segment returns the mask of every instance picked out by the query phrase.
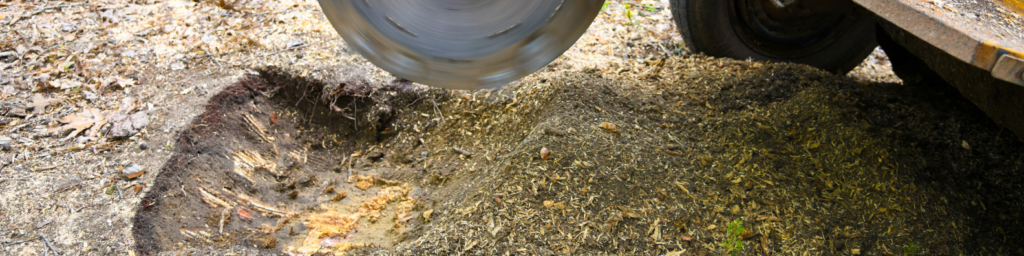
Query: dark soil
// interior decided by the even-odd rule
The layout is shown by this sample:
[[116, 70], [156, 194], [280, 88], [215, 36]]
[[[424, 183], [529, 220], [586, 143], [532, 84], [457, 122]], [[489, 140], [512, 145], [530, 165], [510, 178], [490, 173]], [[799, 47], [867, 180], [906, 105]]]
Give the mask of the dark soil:
[[[350, 81], [329, 87], [336, 89], [335, 95], [324, 95], [324, 83], [295, 78], [274, 70], [265, 70], [258, 76], [249, 77], [213, 97], [204, 114], [194, 120], [189, 129], [181, 133], [175, 145], [177, 152], [162, 170], [151, 193], [145, 199], [135, 221], [135, 234], [140, 252], [151, 254], [161, 251], [209, 247], [227, 249], [255, 246], [268, 249], [287, 246], [288, 241], [304, 237], [306, 229], [298, 218], [272, 233], [259, 229], [276, 225], [281, 216], [260, 213], [253, 204], [243, 203], [242, 197], [229, 195], [246, 194], [280, 210], [305, 211], [316, 209], [339, 194], [347, 194], [338, 204], [359, 203], [355, 198], [362, 198], [371, 193], [357, 189], [347, 182], [351, 167], [357, 167], [355, 174], [391, 177], [396, 171], [386, 167], [363, 168], [381, 160], [381, 149], [367, 151], [365, 158], [349, 158], [351, 153], [388, 139], [393, 132], [390, 118], [400, 112], [387, 106], [407, 106], [415, 99], [406, 82], [400, 80], [386, 88], [371, 88], [363, 81]], [[255, 184], [242, 175], [230, 171], [238, 167], [231, 156], [242, 150], [253, 150], [275, 162], [284, 174], [280, 176], [265, 170], [257, 170], [254, 174]], [[241, 207], [233, 203], [221, 234], [219, 226], [224, 208], [214, 207], [203, 201], [199, 187], [223, 200], [237, 200]], [[273, 141], [265, 141], [246, 125], [245, 115], [250, 115], [264, 126]], [[252, 214], [251, 221], [239, 217], [242, 211]], [[195, 236], [179, 230], [209, 232]]]
[[[863, 83], [800, 65], [736, 61], [693, 55], [656, 60], [614, 72], [540, 72], [501, 90], [466, 92], [429, 89], [400, 80], [376, 85], [357, 79], [338, 82], [318, 82], [271, 70], [249, 78], [219, 94], [174, 145], [177, 152], [161, 172], [135, 220], [135, 235], [140, 252], [214, 250], [223, 253], [257, 247], [265, 253], [295, 250], [307, 235], [310, 216], [334, 211], [350, 212], [384, 188], [408, 183], [409, 213], [398, 203], [389, 204], [378, 221], [362, 219], [354, 231], [320, 241], [324, 253], [429, 255], [480, 254], [577, 255], [581, 254], [698, 255], [726, 254], [727, 224], [742, 220], [743, 255], [792, 254], [859, 255], [895, 255], [916, 244], [922, 255], [986, 254], [1023, 254], [1021, 224], [1024, 145], [947, 86]], [[284, 176], [257, 169], [255, 185], [233, 173], [232, 154], [247, 148], [272, 157]], [[273, 231], [281, 216], [253, 211], [248, 221], [238, 212], [256, 207], [231, 195], [242, 193], [297, 215]], [[233, 204], [221, 235], [219, 227], [225, 208], [203, 202], [200, 187]], [[245, 127], [245, 113], [262, 122], [273, 141], [265, 141]], [[370, 175], [374, 187], [364, 190], [349, 182], [349, 168], [354, 175]], [[297, 161], [286, 152], [305, 152], [309, 161]], [[330, 201], [340, 191], [349, 195], [340, 201]], [[560, 68], [557, 60], [548, 69]]]

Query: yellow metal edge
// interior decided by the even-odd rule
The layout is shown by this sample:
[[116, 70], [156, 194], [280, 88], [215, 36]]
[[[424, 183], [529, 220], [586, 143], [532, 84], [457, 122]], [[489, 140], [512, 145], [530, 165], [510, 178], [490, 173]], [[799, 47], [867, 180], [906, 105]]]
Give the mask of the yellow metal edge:
[[1008, 8], [1009, 10], [1019, 14], [1024, 14], [1024, 1], [1018, 0], [998, 0], [995, 2], [999, 2], [1004, 4], [1004, 6], [1012, 7], [1013, 8]]

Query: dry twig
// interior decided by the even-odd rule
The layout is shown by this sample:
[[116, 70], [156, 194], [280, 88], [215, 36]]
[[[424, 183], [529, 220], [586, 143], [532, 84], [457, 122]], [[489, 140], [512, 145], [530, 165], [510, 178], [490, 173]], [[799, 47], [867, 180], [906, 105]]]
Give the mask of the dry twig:
[[87, 3], [83, 3], [67, 4], [42, 7], [41, 7], [30, 9], [33, 11], [40, 11], [54, 9], [60, 8], [64, 8], [80, 6], [88, 5], [89, 3], [85, 2]]
[[47, 247], [48, 248], [57, 255], [61, 255], [60, 251], [52, 247], [52, 246], [47, 238], [44, 237], [46, 236], [40, 235], [39, 236], [44, 242]]
[[277, 54], [283, 52], [298, 49], [304, 48], [309, 46], [309, 44], [301, 44], [303, 45], [293, 46], [295, 47], [290, 47], [280, 50], [270, 53], [262, 55], [259, 56], [261, 57], [265, 57]]

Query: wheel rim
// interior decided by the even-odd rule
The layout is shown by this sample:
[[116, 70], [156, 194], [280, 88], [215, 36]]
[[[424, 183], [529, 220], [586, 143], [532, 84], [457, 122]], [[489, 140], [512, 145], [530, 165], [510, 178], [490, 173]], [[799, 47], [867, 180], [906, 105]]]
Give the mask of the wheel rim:
[[794, 59], [810, 55], [821, 50], [834, 42], [849, 29], [856, 19], [852, 16], [840, 13], [817, 13], [791, 8], [780, 9], [774, 5], [771, 0], [734, 0], [729, 2], [729, 16], [734, 30], [742, 41], [753, 50], [768, 57], [779, 59]]

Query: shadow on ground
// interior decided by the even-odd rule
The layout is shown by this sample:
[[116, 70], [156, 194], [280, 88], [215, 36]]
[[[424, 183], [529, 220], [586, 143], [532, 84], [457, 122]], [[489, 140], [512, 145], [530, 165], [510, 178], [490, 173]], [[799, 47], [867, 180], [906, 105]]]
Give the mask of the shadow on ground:
[[994, 124], [954, 90], [948, 88], [862, 83], [800, 65], [726, 60], [695, 56], [675, 57], [618, 72], [541, 72], [501, 90], [468, 92], [431, 89], [400, 80], [374, 85], [357, 78], [338, 82], [312, 81], [274, 70], [264, 70], [215, 96], [206, 110], [178, 139], [172, 159], [165, 165], [134, 220], [138, 250], [148, 255], [163, 251], [250, 251], [307, 253], [488, 254], [512, 253], [558, 255], [602, 252], [651, 255], [679, 252], [685, 255], [721, 254], [728, 222], [743, 220], [746, 255], [807, 252], [823, 254], [896, 254], [916, 244], [923, 254], [1023, 254], [1020, 242], [1022, 196], [1021, 168], [1024, 144]]

